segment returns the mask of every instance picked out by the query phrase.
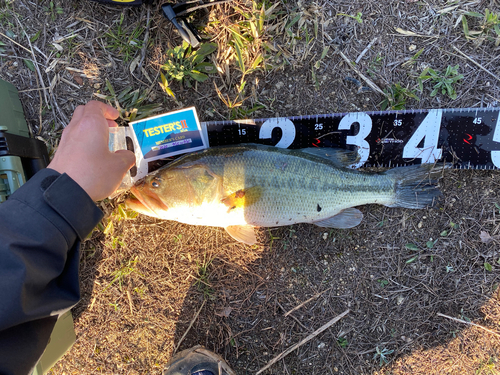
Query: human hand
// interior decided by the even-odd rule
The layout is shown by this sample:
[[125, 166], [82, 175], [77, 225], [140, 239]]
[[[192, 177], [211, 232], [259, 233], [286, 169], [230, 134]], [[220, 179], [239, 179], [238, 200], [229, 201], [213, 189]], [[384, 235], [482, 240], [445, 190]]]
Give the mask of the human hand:
[[117, 127], [115, 120], [119, 116], [119, 112], [110, 106], [98, 101], [91, 101], [85, 105], [77, 107], [69, 124], [63, 131], [59, 146], [52, 161], [47, 167], [62, 173], [66, 173], [83, 188], [94, 201], [100, 200], [112, 194], [118, 187], [125, 174], [135, 164], [135, 155], [129, 150], [120, 150], [113, 153], [108, 149], [109, 132], [108, 127]]

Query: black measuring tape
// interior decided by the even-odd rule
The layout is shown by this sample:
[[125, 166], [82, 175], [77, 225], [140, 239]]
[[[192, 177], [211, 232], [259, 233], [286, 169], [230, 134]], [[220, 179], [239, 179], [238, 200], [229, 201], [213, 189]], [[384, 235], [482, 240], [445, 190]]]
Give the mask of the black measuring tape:
[[388, 167], [444, 161], [453, 163], [454, 168], [466, 169], [500, 169], [500, 108], [468, 108], [466, 109], [442, 109], [330, 114], [248, 120], [222, 121], [203, 122], [202, 126], [211, 147], [225, 145], [244, 143], [258, 143], [293, 149], [311, 147], [334, 147], [357, 149], [362, 159], [353, 167]]

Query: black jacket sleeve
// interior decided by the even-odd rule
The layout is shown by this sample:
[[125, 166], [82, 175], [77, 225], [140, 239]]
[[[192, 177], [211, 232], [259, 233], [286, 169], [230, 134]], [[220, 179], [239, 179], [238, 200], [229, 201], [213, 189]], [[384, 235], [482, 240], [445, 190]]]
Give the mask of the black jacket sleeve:
[[0, 205], [0, 374], [28, 374], [33, 368], [43, 352], [58, 316], [76, 304], [80, 297], [78, 271], [80, 242], [87, 236], [102, 217], [102, 213], [83, 189], [66, 174], [61, 175], [52, 169], [44, 169], [38, 173]]

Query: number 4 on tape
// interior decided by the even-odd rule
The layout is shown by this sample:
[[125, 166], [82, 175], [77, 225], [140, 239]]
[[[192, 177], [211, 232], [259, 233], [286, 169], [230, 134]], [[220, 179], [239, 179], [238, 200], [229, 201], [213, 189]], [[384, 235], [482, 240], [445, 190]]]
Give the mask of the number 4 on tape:
[[[402, 157], [412, 159], [418, 158], [422, 160], [422, 163], [433, 163], [442, 157], [442, 149], [438, 149], [438, 143], [440, 127], [443, 112], [440, 108], [434, 110], [430, 110], [428, 114], [408, 141], [404, 147]], [[422, 140], [424, 140], [423, 147], [418, 147]]]

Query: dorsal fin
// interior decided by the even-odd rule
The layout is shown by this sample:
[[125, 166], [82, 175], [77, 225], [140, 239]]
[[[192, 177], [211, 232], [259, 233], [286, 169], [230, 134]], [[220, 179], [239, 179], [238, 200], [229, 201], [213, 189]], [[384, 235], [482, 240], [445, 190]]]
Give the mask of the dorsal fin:
[[360, 160], [360, 157], [357, 151], [353, 151], [344, 149], [336, 148], [323, 148], [315, 147], [313, 148], [309, 148], [301, 149], [302, 152], [329, 160], [331, 162], [337, 166], [346, 168]]

